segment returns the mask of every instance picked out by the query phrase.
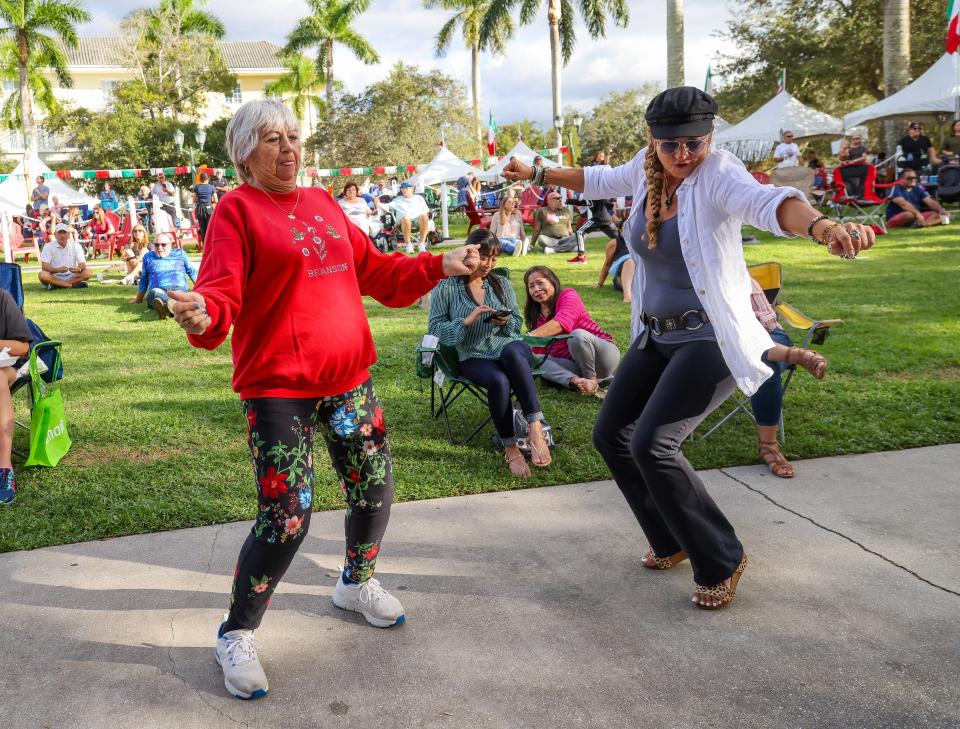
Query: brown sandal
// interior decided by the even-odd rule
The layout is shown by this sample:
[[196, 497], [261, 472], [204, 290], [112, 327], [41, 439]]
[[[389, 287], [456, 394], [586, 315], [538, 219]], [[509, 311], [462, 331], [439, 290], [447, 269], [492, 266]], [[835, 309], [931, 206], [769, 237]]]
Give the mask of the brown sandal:
[[[665, 558], [657, 557], [651, 548], [641, 560], [641, 564], [648, 569], [661, 571], [673, 568], [682, 562], [688, 559], [687, 553], [681, 550], [670, 556]], [[650, 565], [651, 560], [654, 564]]]
[[[521, 454], [512, 458], [507, 454], [505, 452], [504, 457], [512, 476], [523, 478], [529, 477], [532, 475], [527, 466], [526, 461]], [[519, 473], [514, 471], [514, 466], [518, 465], [519, 461], [518, 471], [521, 467], [522, 469]]]
[[742, 560], [730, 579], [730, 585], [728, 586], [723, 582], [709, 586], [696, 585], [695, 595], [704, 595], [721, 599], [720, 603], [714, 606], [710, 606], [699, 603], [695, 603], [698, 608], [705, 610], [717, 610], [725, 607], [733, 601], [739, 580], [746, 568], [748, 561], [746, 553], [744, 553]]
[[766, 464], [774, 475], [780, 478], [788, 479], [795, 477], [795, 471], [792, 464], [785, 458], [779, 448], [779, 443], [775, 440], [773, 441], [759, 441], [759, 456]]
[[795, 366], [799, 364], [818, 380], [823, 379], [827, 369], [828, 362], [825, 357], [813, 350], [796, 347], [790, 347], [787, 352], [786, 359], [788, 365]]

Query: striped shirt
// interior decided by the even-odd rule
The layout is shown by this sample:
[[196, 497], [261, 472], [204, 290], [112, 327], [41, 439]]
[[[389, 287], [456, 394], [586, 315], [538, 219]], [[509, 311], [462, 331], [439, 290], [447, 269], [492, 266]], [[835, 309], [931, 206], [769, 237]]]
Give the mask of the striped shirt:
[[757, 317], [760, 322], [768, 332], [774, 332], [779, 326], [777, 314], [767, 298], [767, 297], [759, 283], [751, 277], [751, 304]]
[[495, 310], [510, 309], [512, 313], [504, 326], [498, 326], [485, 320], [490, 314], [483, 315], [470, 326], [464, 326], [464, 320], [478, 305], [469, 295], [464, 279], [455, 277], [442, 281], [432, 292], [428, 332], [438, 337], [440, 344], [456, 347], [461, 360], [475, 358], [495, 360], [499, 358], [504, 348], [510, 343], [521, 338], [522, 319], [519, 313], [516, 297], [508, 279], [491, 272], [490, 276], [497, 276], [504, 293], [503, 300], [499, 299], [487, 279], [483, 283], [484, 296], [483, 304]]

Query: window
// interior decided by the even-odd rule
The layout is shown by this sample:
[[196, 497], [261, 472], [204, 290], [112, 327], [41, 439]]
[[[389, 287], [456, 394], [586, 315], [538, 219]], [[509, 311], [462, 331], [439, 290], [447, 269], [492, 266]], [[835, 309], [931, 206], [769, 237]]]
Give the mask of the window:
[[238, 105], [242, 103], [242, 95], [239, 80], [235, 85], [232, 93], [225, 94], [225, 99], [226, 103], [234, 105]]

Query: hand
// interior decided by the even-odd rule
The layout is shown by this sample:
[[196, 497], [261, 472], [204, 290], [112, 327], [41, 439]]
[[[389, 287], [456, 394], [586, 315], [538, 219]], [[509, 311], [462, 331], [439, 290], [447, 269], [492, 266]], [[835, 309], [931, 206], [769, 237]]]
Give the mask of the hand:
[[196, 292], [168, 291], [170, 301], [167, 308], [173, 313], [175, 321], [188, 333], [202, 335], [210, 325], [211, 320], [206, 310], [204, 297]]
[[532, 167], [525, 164], [516, 159], [514, 159], [505, 166], [502, 172], [502, 176], [509, 180], [518, 180], [522, 181], [529, 180], [532, 173]]
[[503, 326], [507, 323], [509, 319], [509, 315], [504, 315], [501, 317], [495, 317], [490, 319], [489, 321], [496, 326]]
[[849, 259], [856, 258], [857, 254], [872, 247], [875, 242], [875, 235], [872, 229], [868, 226], [851, 223], [846, 223], [832, 230], [828, 247], [829, 253]]
[[464, 320], [464, 326], [471, 326], [482, 316], [495, 312], [495, 309], [484, 305], [478, 305]]
[[138, 298], [139, 297], [135, 297], [131, 299], [130, 298], [129, 303], [134, 304], [138, 304], [142, 303], [142, 299]]
[[480, 259], [477, 245], [468, 245], [459, 247], [448, 252], [443, 255], [443, 273], [448, 277], [452, 276], [467, 275], [473, 272], [479, 264]]

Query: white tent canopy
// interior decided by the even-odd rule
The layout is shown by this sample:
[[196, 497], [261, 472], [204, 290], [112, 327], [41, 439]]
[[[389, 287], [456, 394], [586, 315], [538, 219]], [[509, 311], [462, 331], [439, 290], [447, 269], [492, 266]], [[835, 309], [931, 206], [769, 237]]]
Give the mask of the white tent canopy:
[[446, 146], [442, 146], [431, 162], [408, 180], [414, 183], [419, 189], [421, 185], [432, 185], [444, 182], [454, 182], [472, 171], [479, 179], [484, 180], [493, 178], [488, 173], [463, 161], [450, 151]]
[[[514, 157], [527, 165], [531, 165], [538, 153], [525, 144], [521, 139], [516, 145], [499, 160], [497, 164], [486, 171], [493, 176], [500, 176], [504, 167], [509, 163], [510, 159]], [[544, 167], [548, 168], [561, 166], [557, 162], [547, 157], [542, 157]]]
[[[35, 177], [52, 171], [39, 157], [33, 156], [27, 161], [21, 161], [8, 179], [0, 184], [0, 207], [15, 215], [23, 215], [26, 206], [30, 201], [30, 192], [35, 186]], [[49, 202], [56, 196], [61, 204], [67, 206], [74, 204], [86, 204], [91, 206], [98, 203], [97, 199], [76, 190], [58, 177], [48, 177], [45, 182], [50, 191]], [[16, 176], [26, 174], [30, 177], [26, 180]]]
[[960, 54], [944, 54], [939, 60], [905, 88], [894, 94], [875, 103], [846, 115], [843, 121], [847, 128], [869, 121], [898, 117], [939, 114], [952, 114], [955, 110], [957, 96], [960, 95], [960, 84], [957, 65], [960, 61]]
[[782, 91], [744, 120], [714, 134], [714, 144], [735, 154], [743, 159], [762, 159], [768, 155], [774, 143], [779, 142], [783, 131], [792, 131], [797, 139], [821, 136], [841, 136], [843, 131], [843, 124], [840, 119], [806, 106], [797, 100], [788, 91]]

